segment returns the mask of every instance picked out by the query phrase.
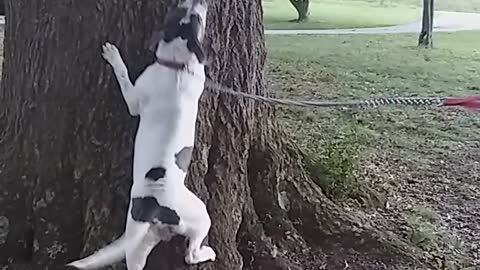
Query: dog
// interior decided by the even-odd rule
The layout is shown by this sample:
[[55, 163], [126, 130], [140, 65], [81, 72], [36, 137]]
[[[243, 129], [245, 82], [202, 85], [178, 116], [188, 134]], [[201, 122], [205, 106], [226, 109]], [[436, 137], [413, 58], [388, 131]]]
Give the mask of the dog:
[[190, 164], [194, 143], [199, 98], [203, 94], [205, 79], [204, 65], [205, 55], [202, 43], [204, 38], [208, 5], [205, 0], [181, 0], [166, 16], [166, 26], [162, 32], [157, 32], [152, 38], [150, 48], [155, 51], [156, 61], [147, 67], [134, 83], [130, 81], [127, 68], [117, 48], [108, 42], [104, 44], [102, 56], [112, 67], [129, 112], [131, 116], [139, 116], [140, 120], [134, 144], [133, 177], [125, 231], [121, 237], [88, 257], [66, 264], [79, 269], [95, 269], [115, 263], [125, 258], [128, 270], [140, 270], [144, 268], [148, 256], [153, 248], [161, 241], [167, 241], [177, 234], [184, 235], [188, 241], [185, 257], [186, 264], [196, 264], [208, 261], [215, 261], [216, 253], [210, 246], [201, 246], [211, 227], [211, 221], [205, 204], [185, 186], [184, 181]]

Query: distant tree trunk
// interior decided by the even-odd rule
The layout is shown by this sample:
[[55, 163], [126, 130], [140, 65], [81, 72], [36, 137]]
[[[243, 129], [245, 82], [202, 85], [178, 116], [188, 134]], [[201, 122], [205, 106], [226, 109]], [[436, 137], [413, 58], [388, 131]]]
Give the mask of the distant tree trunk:
[[293, 6], [294, 6], [297, 11], [298, 15], [298, 18], [291, 21], [302, 22], [303, 22], [307, 20], [309, 16], [309, 0], [289, 0]]
[[[0, 95], [0, 269], [17, 270], [59, 270], [67, 262], [90, 253], [116, 238], [123, 232], [132, 170], [132, 149], [136, 120], [129, 117], [112, 71], [100, 55], [101, 45], [108, 40], [118, 45], [134, 79], [152, 60], [152, 55], [143, 48], [152, 31], [163, 21], [168, 1], [150, 0], [126, 1], [95, 0], [7, 0], [4, 70]], [[302, 156], [281, 129], [271, 108], [231, 96], [207, 93], [201, 98], [196, 144], [187, 182], [188, 186], [206, 202], [212, 219], [209, 243], [218, 253], [218, 261], [190, 268], [183, 264], [184, 247], [181, 236], [157, 246], [148, 260], [147, 269], [198, 269], [204, 270], [263, 269], [344, 269], [346, 263], [353, 269], [384, 269], [383, 265], [407, 265], [419, 263], [411, 251], [394, 237], [388, 239], [370, 226], [367, 221], [346, 212], [324, 196], [319, 188], [306, 175], [302, 168]], [[211, 58], [210, 77], [223, 84], [248, 93], [266, 95], [264, 68], [266, 54], [263, 33], [261, 1], [224, 0], [211, 2], [206, 48]], [[112, 269], [126, 269], [122, 263]]]
[[434, 6], [434, 0], [423, 0], [423, 4], [422, 28], [419, 37], [418, 44], [419, 46], [428, 47], [433, 47], [433, 28]]

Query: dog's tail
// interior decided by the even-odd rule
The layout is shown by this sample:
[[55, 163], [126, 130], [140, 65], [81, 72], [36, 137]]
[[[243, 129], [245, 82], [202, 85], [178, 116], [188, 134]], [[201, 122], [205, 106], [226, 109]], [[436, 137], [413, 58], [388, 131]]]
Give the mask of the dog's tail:
[[67, 266], [74, 267], [78, 269], [95, 269], [103, 267], [118, 262], [124, 258], [125, 258], [125, 250], [128, 243], [127, 239], [124, 233], [121, 237], [89, 256], [79, 260], [74, 261], [66, 265]]

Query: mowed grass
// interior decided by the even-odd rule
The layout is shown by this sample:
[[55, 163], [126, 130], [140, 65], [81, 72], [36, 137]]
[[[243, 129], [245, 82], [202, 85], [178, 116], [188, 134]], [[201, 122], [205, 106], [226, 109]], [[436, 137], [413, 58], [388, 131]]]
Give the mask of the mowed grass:
[[309, 21], [301, 23], [289, 22], [289, 20], [298, 18], [295, 10], [288, 0], [263, 0], [265, 28], [268, 29], [329, 29], [366, 27], [387, 26], [408, 23], [416, 21], [420, 18], [421, 13], [419, 8], [405, 5], [399, 6], [381, 6], [377, 3], [372, 3], [352, 0], [348, 1], [322, 0], [311, 1], [310, 14]]
[[[417, 34], [381, 35], [339, 35], [267, 36], [269, 67], [271, 90], [276, 96], [295, 99], [344, 100], [400, 96], [441, 97], [478, 95], [480, 90], [480, 32], [474, 32], [435, 34], [435, 50], [416, 48]], [[385, 138], [399, 145], [410, 145], [417, 140], [423, 140], [425, 135], [442, 137], [454, 140], [463, 140], [468, 139], [478, 141], [480, 124], [478, 115], [453, 109], [397, 107], [360, 111], [354, 114], [356, 120], [352, 121], [352, 115], [335, 109], [302, 109], [287, 107], [280, 107], [287, 122], [296, 133], [301, 145], [310, 146], [317, 140], [309, 135], [326, 132], [325, 128], [332, 127], [332, 131], [338, 130], [337, 127], [362, 118], [371, 137]], [[466, 114], [470, 117], [455, 117], [459, 114]]]
[[[315, 0], [311, 1], [310, 13], [311, 15], [309, 21], [301, 23], [289, 22], [289, 20], [298, 18], [295, 10], [288, 0], [263, 0], [265, 27], [267, 29], [329, 29], [352, 28], [377, 27], [397, 25], [414, 22], [421, 19], [422, 0], [385, 0], [381, 5], [381, 0]], [[435, 2], [435, 10], [448, 11], [473, 12], [480, 12], [480, 1], [476, 0], [439, 0]]]
[[[465, 91], [469, 92], [468, 88], [478, 86], [480, 79], [479, 75], [480, 65], [480, 32], [463, 32], [461, 33], [439, 33], [434, 35], [435, 49], [431, 50], [421, 49], [416, 46], [418, 34], [376, 35], [313, 35], [267, 36], [269, 58], [274, 67], [291, 73], [297, 71], [304, 76], [315, 76], [307, 79], [324, 80], [325, 75], [339, 84], [335, 85], [349, 90], [323, 92], [322, 94], [332, 95], [337, 97], [348, 96], [361, 97], [365, 94], [377, 96], [381, 94], [461, 94]], [[301, 82], [306, 78], [300, 78]]]
[[[466, 12], [472, 12], [476, 13], [480, 12], [480, 2], [477, 0], [435, 0], [435, 10], [445, 11]], [[408, 5], [413, 6], [422, 7], [424, 1], [410, 0], [384, 0], [384, 5]], [[367, 0], [370, 2], [380, 2], [380, 0]], [[363, 0], [357, 0], [360, 1], [365, 1]], [[338, 1], [344, 1], [340, 0]]]
[[[355, 174], [359, 182], [384, 195], [390, 208], [382, 214], [376, 213], [370, 217], [382, 228], [406, 235], [408, 242], [412, 233], [408, 222], [410, 213], [408, 207], [414, 205], [423, 205], [442, 216], [438, 226], [447, 231], [437, 231], [435, 226], [431, 243], [420, 248], [436, 254], [449, 254], [451, 261], [460, 264], [473, 258], [477, 248], [469, 243], [480, 242], [480, 234], [462, 234], [461, 224], [466, 220], [472, 224], [480, 224], [480, 180], [478, 174], [480, 170], [480, 113], [460, 109], [431, 107], [396, 107], [362, 109], [277, 107], [277, 111], [284, 126], [307, 156], [319, 158], [333, 139], [348, 142], [327, 151], [326, 166], [337, 166], [332, 174], [342, 177], [351, 170], [358, 170]], [[270, 89], [274, 96], [299, 100], [335, 100], [339, 101], [398, 96], [444, 97], [478, 95], [480, 91], [480, 32], [474, 32], [434, 34], [436, 49], [430, 50], [416, 48], [417, 34], [387, 35], [365, 35], [267, 36]], [[346, 194], [357, 196], [355, 183], [342, 183], [332, 188], [351, 188]], [[359, 159], [359, 168], [345, 164]], [[466, 244], [460, 248], [456, 246], [458, 238]], [[343, 159], [332, 163], [331, 158]], [[323, 172], [314, 168], [313, 174]], [[351, 130], [356, 130], [352, 137]]]

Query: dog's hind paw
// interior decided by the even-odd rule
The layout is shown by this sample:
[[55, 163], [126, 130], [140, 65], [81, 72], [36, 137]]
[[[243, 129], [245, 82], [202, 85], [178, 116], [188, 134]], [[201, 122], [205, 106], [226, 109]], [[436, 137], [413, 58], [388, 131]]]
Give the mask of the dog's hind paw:
[[200, 253], [199, 257], [201, 257], [205, 260], [203, 261], [215, 261], [216, 259], [216, 254], [214, 250], [211, 247], [207, 246], [203, 246], [200, 251]]
[[214, 250], [210, 247], [206, 246], [202, 246], [199, 251], [192, 254], [188, 254], [185, 258], [185, 262], [190, 265], [210, 261], [215, 261], [216, 259], [216, 254]]
[[122, 60], [119, 52], [116, 46], [110, 43], [106, 42], [102, 47], [103, 51], [102, 55], [104, 59], [112, 65], [114, 66], [115, 65], [122, 62]]

